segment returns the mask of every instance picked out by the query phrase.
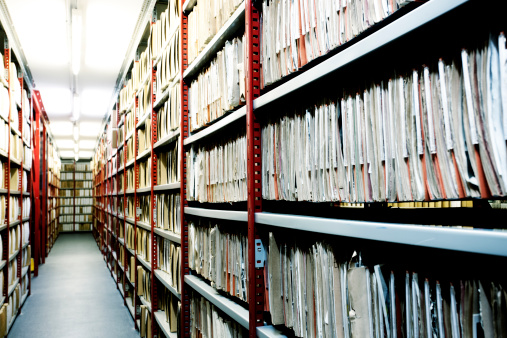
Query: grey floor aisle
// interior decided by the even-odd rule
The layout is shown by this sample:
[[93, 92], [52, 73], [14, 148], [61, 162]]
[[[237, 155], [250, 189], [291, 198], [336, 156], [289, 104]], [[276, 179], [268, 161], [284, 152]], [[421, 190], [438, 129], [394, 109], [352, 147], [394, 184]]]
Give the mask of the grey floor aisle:
[[40, 265], [38, 278], [32, 278], [32, 291], [13, 326], [8, 337], [52, 338], [65, 337], [77, 338], [82, 337], [139, 337], [138, 333], [134, 328], [134, 323], [109, 272], [91, 233], [81, 234], [61, 234], [57, 240], [44, 265]]

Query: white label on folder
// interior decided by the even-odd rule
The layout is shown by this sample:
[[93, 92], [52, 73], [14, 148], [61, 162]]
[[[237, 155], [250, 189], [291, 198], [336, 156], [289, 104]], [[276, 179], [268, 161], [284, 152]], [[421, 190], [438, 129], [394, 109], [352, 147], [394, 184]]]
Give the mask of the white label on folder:
[[469, 72], [468, 65], [468, 55], [467, 51], [463, 48], [461, 55], [462, 58], [463, 72], [465, 90], [467, 110], [471, 134], [472, 144], [478, 144], [478, 138], [475, 121], [475, 116], [473, 104], [471, 85]]
[[436, 149], [434, 133], [433, 117], [432, 108], [431, 92], [429, 74], [429, 68], [425, 66], [424, 71], [424, 78], [425, 94], [427, 111], [428, 125], [429, 143], [430, 153], [434, 154], [436, 153]]
[[442, 101], [444, 119], [445, 137], [447, 150], [452, 150], [453, 148], [451, 133], [450, 127], [449, 114], [449, 109], [447, 96], [445, 76], [444, 64], [441, 58], [438, 63], [439, 78]]
[[141, 209], [142, 208], [138, 207], [136, 209], [136, 215], [138, 218], [141, 214]]
[[420, 115], [419, 96], [419, 92], [418, 88], [419, 82], [418, 77], [418, 73], [415, 69], [413, 72], [413, 110], [413, 114], [415, 118], [416, 128], [417, 150], [419, 155], [423, 155], [424, 151], [422, 140], [421, 121]]

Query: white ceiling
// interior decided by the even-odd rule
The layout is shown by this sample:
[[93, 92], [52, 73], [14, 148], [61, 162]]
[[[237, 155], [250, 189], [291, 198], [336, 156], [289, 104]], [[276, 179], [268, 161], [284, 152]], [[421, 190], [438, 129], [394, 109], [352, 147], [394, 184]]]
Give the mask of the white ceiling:
[[[74, 87], [80, 98], [81, 112], [79, 122], [80, 146], [80, 158], [90, 157], [100, 130], [102, 120], [110, 108], [115, 84], [130, 43], [144, 0], [5, 0], [16, 32], [35, 82], [35, 89], [39, 90], [46, 111], [50, 120], [50, 127], [62, 157], [74, 157], [73, 129], [71, 121], [73, 105], [73, 96], [72, 91]], [[71, 7], [77, 7], [82, 13], [81, 65], [79, 74], [74, 79], [71, 67]]]

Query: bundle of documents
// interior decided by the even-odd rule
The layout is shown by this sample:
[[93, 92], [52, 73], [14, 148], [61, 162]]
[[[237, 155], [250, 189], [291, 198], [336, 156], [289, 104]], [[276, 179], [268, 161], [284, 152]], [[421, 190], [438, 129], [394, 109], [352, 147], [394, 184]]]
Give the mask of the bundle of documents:
[[22, 243], [23, 245], [29, 243], [30, 237], [30, 223], [28, 222], [24, 222], [22, 226], [23, 226], [22, 232], [23, 236], [23, 241]]
[[248, 337], [248, 330], [244, 328], [234, 320], [232, 320], [221, 311], [216, 308], [213, 304], [208, 301], [198, 293], [189, 291], [190, 293], [190, 321], [191, 325], [190, 330], [190, 338], [197, 338], [201, 337], [216, 338], [226, 337], [235, 338]]
[[139, 163], [138, 162], [139, 169], [138, 167], [139, 173], [139, 179], [138, 177], [139, 184], [139, 188], [150, 187], [151, 185], [151, 157], [149, 157], [149, 158]]
[[159, 154], [157, 160], [158, 162], [157, 167], [158, 171], [157, 184], [162, 185], [172, 183], [179, 182], [180, 178], [180, 161], [179, 142], [177, 141], [168, 146], [167, 152], [163, 152]]
[[136, 233], [137, 249], [137, 254], [142, 257], [145, 261], [150, 262], [151, 260], [151, 232], [138, 227], [136, 229], [137, 235]]
[[127, 163], [128, 163], [134, 159], [135, 151], [135, 146], [134, 137], [130, 137], [127, 141], [126, 147], [127, 159], [126, 158]]
[[169, 96], [167, 100], [162, 107], [160, 107], [158, 111], [157, 122], [157, 129], [158, 131], [157, 140], [159, 140], [173, 131], [179, 128], [180, 122], [180, 85], [176, 85], [171, 87]]
[[130, 108], [130, 106], [134, 99], [135, 91], [133, 85], [134, 87], [134, 83], [132, 79], [132, 78], [128, 80], [126, 84], [124, 84], [124, 88], [120, 91], [120, 107], [121, 111], [126, 111], [129, 106]]
[[4, 159], [0, 159], [0, 189], [6, 189], [6, 188], [5, 175], [8, 168], [8, 164], [9, 163], [1, 161]]
[[23, 250], [22, 259], [22, 267], [26, 267], [30, 265], [31, 259], [31, 248], [32, 247], [28, 246]]
[[194, 6], [192, 11], [188, 16], [188, 64], [191, 64], [198, 55], [232, 15], [236, 9], [243, 1], [239, 0], [211, 0], [207, 1], [200, 1]]
[[137, 132], [138, 134], [137, 136], [138, 140], [138, 154], [139, 154], [148, 149], [151, 147], [151, 117], [148, 117], [145, 122], [144, 127], [140, 129], [139, 128]]
[[167, 4], [167, 8], [160, 14], [160, 18], [156, 22], [152, 24], [150, 33], [151, 35], [150, 42], [151, 40], [151, 53], [154, 60], [163, 52], [165, 47], [170, 39], [173, 33], [178, 30], [180, 18], [179, 17], [180, 9], [179, 5], [179, 1], [175, 0], [170, 0]]
[[460, 59], [445, 62], [441, 59], [433, 67], [425, 66], [419, 70], [372, 85], [360, 93], [345, 89], [342, 97], [335, 101], [331, 100], [287, 114], [277, 121], [265, 125], [262, 130], [263, 171], [263, 198], [276, 200], [365, 202], [382, 201], [415, 201], [500, 196], [505, 196], [507, 192], [507, 104], [502, 103], [507, 100], [507, 90], [502, 90], [500, 79], [507, 78], [505, 39], [502, 35], [491, 39], [482, 48], [468, 52], [463, 49]]
[[[28, 123], [29, 119], [27, 119], [23, 114], [22, 119], [22, 125], [23, 123], [22, 131], [22, 135], [23, 139], [27, 141], [29, 146], [31, 143], [31, 131], [30, 126]], [[26, 110], [30, 110], [27, 108], [23, 108], [23, 112]]]
[[151, 334], [152, 329], [151, 318], [149, 310], [146, 305], [141, 305], [140, 307], [141, 313], [140, 318], [140, 326], [139, 330], [140, 336], [142, 338], [147, 338], [152, 337], [152, 332]]
[[150, 76], [152, 67], [151, 52], [149, 46], [149, 42], [147, 48], [141, 54], [138, 60], [135, 61], [132, 70], [131, 74], [133, 82], [133, 86], [134, 92], [141, 90], [146, 83], [142, 81], [144, 81]]
[[126, 136], [130, 136], [129, 135], [135, 128], [135, 120], [136, 114], [135, 116], [135, 111], [131, 110], [125, 114], [125, 130]]
[[124, 187], [124, 172], [122, 171], [118, 176], [118, 192], [123, 195]]
[[262, 85], [266, 86], [297, 70], [311, 61], [327, 53], [331, 50], [359, 35], [373, 25], [381, 21], [401, 7], [412, 0], [399, 0], [395, 1], [381, 0], [357, 0], [341, 1], [319, 0], [312, 1], [304, 0], [296, 1], [274, 0], [263, 0], [261, 23], [261, 45]]
[[152, 86], [151, 81], [148, 81], [143, 87], [140, 91], [138, 97], [138, 119], [140, 120], [145, 116], [148, 114], [151, 114], [152, 102]]
[[22, 217], [25, 218], [29, 217], [30, 215], [31, 206], [31, 202], [30, 197], [24, 197], [22, 201], [23, 205], [23, 213]]
[[126, 244], [127, 248], [131, 250], [135, 250], [135, 238], [134, 225], [130, 224], [131, 223], [126, 223]]
[[248, 301], [248, 250], [247, 229], [245, 224], [222, 225], [213, 223], [206, 219], [201, 219], [197, 222], [189, 221], [189, 247], [188, 254], [189, 268], [195, 271], [206, 279], [210, 281], [212, 286], [246, 302]]
[[18, 119], [17, 108], [16, 103], [20, 105], [22, 101], [21, 96], [22, 98], [22, 93], [20, 81], [18, 79], [18, 73], [16, 64], [12, 61], [10, 64], [10, 79], [9, 84], [11, 88], [13, 108], [14, 108], [12, 111], [17, 113], [12, 114], [11, 119], [15, 124], [17, 130], [18, 123]]
[[10, 216], [10, 222], [14, 222], [14, 221], [18, 220], [21, 212], [19, 205], [19, 198], [11, 195], [10, 198], [9, 202]]
[[222, 202], [235, 202], [247, 200], [247, 186], [246, 173], [247, 169], [246, 165], [247, 157], [246, 136], [242, 135], [232, 139], [211, 145], [201, 146], [196, 149], [193, 146], [187, 154], [188, 182], [187, 188], [189, 193], [187, 197], [189, 201], [209, 202], [215, 203]]
[[21, 139], [18, 135], [11, 131], [10, 136], [10, 158], [13, 159], [17, 160], [19, 163], [22, 159], [23, 151], [24, 151], [23, 147], [23, 143]]
[[24, 169], [28, 170], [29, 171], [31, 170], [32, 162], [32, 151], [30, 147], [24, 146], [23, 149], [24, 149], [23, 164]]
[[131, 218], [133, 218], [135, 214], [135, 209], [134, 196], [128, 196], [127, 199], [127, 213], [126, 217]]
[[147, 271], [141, 265], [137, 265], [137, 288], [138, 296], [143, 297], [146, 301], [151, 303], [151, 273]]
[[172, 34], [169, 39], [167, 46], [163, 51], [161, 55], [161, 59], [157, 66], [156, 77], [156, 87], [157, 91], [156, 94], [157, 98], [161, 96], [171, 83], [180, 73], [180, 34], [179, 25], [169, 34]]
[[169, 326], [169, 331], [174, 333], [178, 331], [178, 328], [180, 321], [179, 313], [181, 305], [177, 297], [171, 292], [166, 288], [160, 288], [158, 295], [158, 308], [165, 313], [165, 319]]
[[180, 193], [170, 193], [168, 194], [158, 194], [156, 202], [157, 202], [156, 209], [156, 219], [155, 226], [159, 228], [173, 232], [177, 234], [181, 233], [180, 214]]
[[10, 103], [8, 90], [4, 85], [0, 85], [0, 120], [2, 119], [7, 122], [9, 118], [9, 101]]
[[393, 270], [384, 265], [362, 266], [360, 255], [355, 252], [349, 261], [338, 259], [338, 249], [319, 241], [297, 243], [287, 239], [287, 235], [270, 233], [267, 264], [268, 278], [266, 285], [269, 296], [269, 308], [273, 325], [284, 325], [294, 331], [294, 335], [298, 337], [441, 337], [504, 336], [507, 330], [502, 322], [507, 314], [507, 308], [497, 304], [504, 304], [507, 297], [505, 286], [495, 282], [472, 280], [457, 280], [453, 283], [442, 283], [437, 279], [426, 278], [415, 272]]
[[135, 177], [135, 172], [133, 167], [130, 167], [129, 169], [125, 171], [127, 176], [127, 185], [126, 187], [127, 191], [132, 190], [134, 189]]
[[138, 220], [145, 223], [150, 223], [150, 218], [151, 196], [149, 195], [138, 195], [137, 198], [139, 201], [139, 207], [141, 211]]
[[[10, 134], [8, 122], [6, 120], [0, 119], [0, 151], [7, 153], [9, 145], [9, 136]], [[0, 89], [4, 87], [0, 86]]]
[[180, 255], [181, 247], [173, 242], [162, 237], [158, 237], [158, 248], [159, 250], [158, 255], [159, 269], [165, 272], [169, 275], [169, 284], [176, 289], [178, 293], [180, 293], [181, 287], [181, 257]]
[[20, 238], [20, 230], [18, 226], [15, 227], [10, 229], [9, 236], [9, 254], [12, 254], [19, 250]]
[[243, 36], [226, 42], [224, 48], [218, 52], [216, 58], [212, 60], [210, 66], [199, 73], [196, 79], [193, 80], [189, 88], [189, 110], [191, 131], [205, 125], [221, 116], [226, 112], [245, 102], [246, 92], [245, 79]]

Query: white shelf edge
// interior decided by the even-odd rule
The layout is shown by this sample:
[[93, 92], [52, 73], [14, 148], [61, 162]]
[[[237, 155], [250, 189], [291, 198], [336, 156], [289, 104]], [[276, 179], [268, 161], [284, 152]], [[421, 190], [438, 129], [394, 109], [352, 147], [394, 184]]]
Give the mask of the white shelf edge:
[[214, 305], [225, 313], [239, 324], [245, 328], [249, 330], [249, 314], [248, 310], [231, 300], [219, 294], [217, 290], [213, 288], [206, 283], [200, 278], [196, 276], [189, 275], [185, 275], [185, 283]]
[[136, 158], [137, 161], [141, 161], [139, 160], [146, 158], [144, 157], [149, 157], [149, 156], [151, 153], [151, 148], [149, 148], [145, 150], [139, 154]]
[[190, 77], [197, 73], [212, 57], [216, 55], [220, 48], [224, 45], [226, 40], [232, 36], [239, 28], [243, 20], [242, 26], [245, 27], [245, 0], [238, 7], [233, 14], [220, 29], [211, 40], [197, 56], [183, 73], [183, 79]]
[[155, 318], [162, 332], [166, 337], [171, 338], [177, 338], [177, 333], [171, 333], [169, 324], [165, 320], [166, 315], [164, 311], [160, 310], [154, 313]]
[[135, 191], [138, 193], [142, 193], [151, 192], [151, 186], [146, 187], [140, 188]]
[[258, 109], [267, 105], [295, 91], [312, 83], [334, 71], [390, 43], [408, 33], [446, 13], [468, 1], [469, 0], [450, 0], [448, 1], [429, 1], [361, 40], [312, 68], [305, 71], [296, 77], [262, 95], [253, 101], [253, 110]]
[[237, 221], [248, 222], [248, 215], [247, 211], [233, 211], [225, 210], [209, 209], [189, 207], [185, 207], [184, 210], [185, 214], [203, 217], [220, 219]]
[[137, 221], [137, 226], [144, 229], [148, 231], [151, 231], [151, 225], [145, 222], [139, 221]]
[[181, 183], [179, 182], [173, 182], [175, 183], [171, 183], [162, 185], [156, 185], [153, 190], [157, 192], [160, 192], [174, 190], [179, 190], [181, 187]]
[[165, 272], [159, 269], [156, 269], [154, 272], [155, 275], [164, 286], [175, 296], [180, 300], [181, 300], [181, 294], [177, 292], [177, 291], [174, 287], [170, 285], [168, 277], [169, 275]]
[[170, 143], [179, 137], [180, 133], [180, 128], [178, 127], [177, 129], [171, 132], [167, 135], [165, 136], [154, 144], [153, 147], [154, 150], [160, 147]]
[[216, 132], [241, 118], [246, 117], [246, 106], [243, 106], [238, 109], [214, 123], [190, 136], [184, 140], [184, 145], [186, 146], [191, 144], [195, 142]]
[[181, 235], [174, 233], [170, 231], [155, 227], [154, 230], [155, 234], [169, 240], [173, 242], [181, 245]]
[[140, 262], [144, 267], [150, 271], [151, 271], [151, 266], [149, 262], [148, 262], [138, 254], [137, 257]]
[[182, 8], [183, 12], [188, 14], [193, 8], [197, 2], [197, 0], [186, 0], [184, 3]]
[[387, 223], [326, 218], [261, 212], [254, 215], [256, 223], [292, 229], [334, 235], [410, 245], [469, 252], [492, 255], [507, 256], [507, 232], [478, 229], [466, 229], [409, 224]]
[[8, 290], [8, 294], [7, 297], [11, 297], [10, 296], [14, 291], [16, 287], [19, 283], [19, 278], [17, 278], [15, 282], [10, 286], [9, 286]]
[[150, 313], [152, 312], [151, 302], [149, 302], [143, 297], [145, 296], [141, 296], [139, 297], [140, 299], [142, 304], [145, 305]]

